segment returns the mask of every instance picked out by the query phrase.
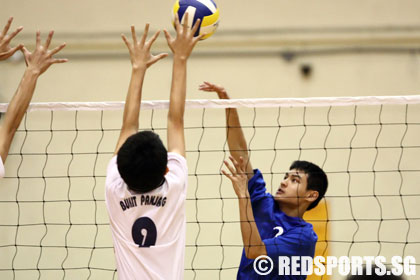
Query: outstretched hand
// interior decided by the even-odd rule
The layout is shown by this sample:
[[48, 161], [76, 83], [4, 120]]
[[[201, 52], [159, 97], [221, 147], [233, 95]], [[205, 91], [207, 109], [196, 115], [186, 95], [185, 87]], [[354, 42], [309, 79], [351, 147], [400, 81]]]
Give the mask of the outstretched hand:
[[149, 24], [146, 24], [143, 35], [140, 41], [137, 40], [137, 38], [134, 26], [131, 26], [131, 30], [133, 42], [129, 42], [124, 34], [121, 35], [123, 40], [128, 48], [130, 54], [130, 58], [133, 68], [140, 68], [144, 67], [147, 68], [168, 55], [167, 53], [162, 53], [155, 56], [151, 54], [150, 49], [153, 44], [159, 35], [160, 31], [158, 31], [154, 34], [150, 40], [146, 42], [147, 37], [149, 29]]
[[224, 87], [208, 82], [205, 81], [204, 83], [199, 86], [199, 90], [209, 92], [215, 92], [217, 93], [219, 98], [222, 99], [229, 99], [229, 97]]
[[187, 59], [190, 55], [194, 47], [200, 39], [201, 39], [207, 34], [202, 34], [196, 37], [194, 35], [198, 29], [200, 25], [200, 19], [197, 20], [192, 29], [188, 25], [188, 21], [189, 15], [187, 12], [184, 17], [184, 23], [181, 25], [177, 14], [175, 14], [175, 20], [176, 38], [173, 38], [165, 28], [164, 32], [168, 45], [176, 58], [177, 57], [184, 59]]
[[46, 71], [52, 64], [60, 63], [64, 63], [68, 61], [67, 59], [57, 59], [52, 57], [63, 49], [67, 44], [63, 43], [57, 47], [51, 50], [49, 50], [50, 45], [53, 37], [54, 31], [50, 31], [48, 36], [44, 44], [41, 43], [41, 38], [40, 31], [36, 31], [36, 44], [35, 49], [32, 53], [28, 51], [24, 46], [23, 49], [24, 57], [27, 65], [27, 69], [32, 71], [37, 74], [40, 75]]
[[6, 25], [0, 34], [0, 60], [5, 60], [12, 56], [16, 51], [20, 50], [24, 47], [22, 43], [17, 46], [13, 48], [9, 45], [11, 41], [23, 28], [22, 26], [18, 27], [15, 31], [8, 35], [8, 31], [12, 23], [14, 17], [10, 17]]
[[232, 162], [234, 166], [234, 167], [226, 160], [224, 160], [224, 163], [226, 167], [227, 167], [231, 174], [230, 174], [224, 170], [221, 171], [224, 175], [230, 179], [234, 188], [234, 190], [238, 198], [248, 198], [249, 196], [247, 185], [248, 179], [246, 172], [246, 164], [242, 156], [239, 158], [239, 162], [235, 160], [232, 156], [229, 156], [229, 158]]

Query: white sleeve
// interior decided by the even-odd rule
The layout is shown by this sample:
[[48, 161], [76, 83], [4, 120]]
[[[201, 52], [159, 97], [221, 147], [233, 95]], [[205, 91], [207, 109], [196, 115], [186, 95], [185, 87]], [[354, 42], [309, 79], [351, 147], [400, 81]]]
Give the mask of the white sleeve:
[[2, 159], [0, 155], [0, 178], [4, 177], [5, 173], [4, 165]]
[[117, 186], [121, 185], [121, 184], [123, 180], [120, 175], [118, 170], [117, 163], [117, 156], [115, 155], [110, 161], [107, 168], [106, 183], [106, 187], [107, 191]]
[[180, 186], [184, 189], [186, 189], [188, 180], [188, 172], [187, 163], [186, 159], [182, 156], [176, 153], [169, 152], [168, 155], [168, 167], [169, 171], [167, 175], [166, 176], [178, 182]]

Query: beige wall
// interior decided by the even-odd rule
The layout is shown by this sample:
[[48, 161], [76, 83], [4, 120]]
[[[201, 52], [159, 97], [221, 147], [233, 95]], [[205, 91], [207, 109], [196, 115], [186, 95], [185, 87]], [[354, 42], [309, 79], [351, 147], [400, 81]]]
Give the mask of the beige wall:
[[[419, 75], [420, 18], [417, 12], [420, 8], [420, 1], [293, 1], [270, 0], [257, 2], [243, 1], [220, 1], [221, 21], [218, 32], [210, 39], [200, 43], [189, 63], [188, 98], [204, 98], [196, 90], [199, 83], [206, 79], [226, 86], [235, 98], [266, 97], [344, 96], [365, 95], [393, 95], [416, 94], [420, 86]], [[3, 1], [0, 16], [3, 23], [11, 15], [15, 16], [14, 27], [21, 25], [25, 28], [14, 43], [22, 42], [33, 48], [35, 30], [40, 29], [45, 35], [50, 28], [56, 31], [55, 43], [68, 42], [61, 55], [71, 60], [65, 65], [54, 65], [40, 80], [34, 101], [88, 101], [123, 100], [129, 79], [130, 66], [126, 50], [119, 33], [128, 33], [130, 24], [135, 24], [140, 33], [145, 22], [151, 22], [153, 30], [167, 28], [171, 31], [170, 14], [172, 1], [41, 1]], [[167, 99], [170, 82], [171, 60], [167, 58], [149, 71], [145, 87], [145, 99]], [[0, 64], [0, 102], [7, 102], [15, 90], [24, 68], [22, 60]], [[301, 64], [310, 64], [313, 68], [313, 74], [310, 79], [303, 79], [299, 71]], [[155, 52], [169, 51], [162, 35], [155, 45]], [[301, 52], [290, 62], [285, 61], [279, 53], [284, 52]]]

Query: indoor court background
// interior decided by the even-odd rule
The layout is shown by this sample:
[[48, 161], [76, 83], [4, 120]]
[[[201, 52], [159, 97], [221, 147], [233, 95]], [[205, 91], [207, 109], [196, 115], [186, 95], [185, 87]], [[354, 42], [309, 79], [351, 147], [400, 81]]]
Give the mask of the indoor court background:
[[[231, 0], [218, 0], [221, 17], [219, 30], [209, 39], [198, 44], [189, 60], [187, 85], [188, 99], [214, 99], [217, 94], [198, 92], [201, 81], [209, 81], [225, 86], [232, 98], [264, 98], [416, 95], [420, 89], [420, 2], [402, 0], [306, 1], [263, 0], [258, 2]], [[387, 105], [383, 106], [318, 108], [240, 108], [240, 116], [250, 148], [258, 150], [251, 155], [253, 166], [265, 172], [268, 189], [277, 187], [289, 164], [296, 158], [311, 160], [323, 166], [329, 174], [330, 186], [327, 194], [328, 220], [344, 220], [328, 223], [327, 239], [339, 241], [328, 243], [328, 254], [334, 256], [363, 254], [416, 255], [420, 251], [419, 194], [420, 169], [418, 164], [420, 131], [417, 124], [408, 128], [404, 123], [420, 123], [420, 106]], [[62, 279], [64, 271], [41, 268], [79, 267], [65, 272], [65, 279], [116, 279], [114, 272], [115, 264], [103, 195], [105, 169], [114, 149], [122, 119], [121, 111], [87, 112], [30, 112], [17, 134], [6, 164], [6, 178], [0, 182], [0, 200], [12, 203], [0, 203], [0, 225], [22, 224], [16, 236], [16, 227], [2, 226], [0, 230], [0, 279], [12, 279], [43, 279]], [[121, 101], [125, 99], [131, 71], [127, 50], [120, 37], [121, 33], [129, 34], [132, 23], [140, 35], [146, 22], [151, 23], [151, 31], [166, 28], [172, 32], [171, 19], [172, 1], [46, 1], [2, 0], [0, 4], [0, 24], [4, 26], [9, 16], [14, 15], [13, 29], [21, 25], [25, 28], [14, 40], [14, 44], [22, 42], [32, 51], [35, 40], [35, 31], [40, 29], [44, 39], [49, 30], [54, 29], [53, 46], [65, 41], [68, 45], [59, 55], [70, 60], [67, 64], [53, 65], [39, 80], [32, 102], [82, 102]], [[230, 183], [218, 174], [226, 153], [223, 109], [188, 109], [185, 116], [189, 171], [189, 186], [187, 206], [187, 246], [185, 264], [185, 279], [234, 279], [241, 254], [241, 238], [238, 217], [237, 205]], [[148, 69], [143, 90], [143, 100], [168, 100], [173, 60], [169, 57]], [[25, 67], [21, 56], [0, 63], [0, 103], [7, 103], [15, 91]], [[155, 129], [166, 143], [166, 110], [141, 111], [140, 128]], [[301, 150], [300, 147], [340, 147], [344, 145], [371, 147], [366, 150], [357, 150], [349, 157], [350, 150]], [[152, 49], [156, 52], [170, 52], [162, 33]], [[396, 197], [377, 198], [371, 194], [396, 194], [402, 185], [404, 194], [414, 194], [403, 199]], [[349, 175], [338, 171], [360, 169], [372, 172]], [[408, 169], [418, 172], [374, 173], [373, 171]], [[22, 246], [15, 252], [14, 242], [38, 246]], [[353, 221], [380, 217], [387, 221]], [[401, 143], [413, 147], [402, 154]], [[349, 124], [343, 128], [338, 126], [328, 130], [331, 124]], [[16, 197], [20, 201], [39, 201], [39, 203], [15, 203]], [[363, 198], [349, 201], [349, 193]], [[363, 124], [355, 135], [354, 123]], [[367, 243], [357, 242], [371, 239], [384, 241]], [[303, 74], [303, 68], [311, 70], [308, 76]], [[40, 241], [44, 247], [40, 254]]]

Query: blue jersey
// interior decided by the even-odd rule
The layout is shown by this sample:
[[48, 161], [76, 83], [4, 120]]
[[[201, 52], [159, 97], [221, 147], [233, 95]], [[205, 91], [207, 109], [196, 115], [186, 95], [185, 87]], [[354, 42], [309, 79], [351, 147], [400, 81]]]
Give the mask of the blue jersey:
[[307, 277], [298, 275], [290, 276], [279, 276], [278, 267], [277, 265], [279, 256], [307, 256], [314, 257], [315, 247], [317, 240], [317, 236], [313, 229], [312, 225], [297, 217], [292, 217], [288, 216], [282, 212], [271, 194], [266, 192], [265, 182], [260, 171], [256, 169], [253, 177], [248, 181], [248, 186], [254, 217], [262, 240], [266, 246], [267, 256], [273, 260], [274, 267], [270, 274], [265, 276], [260, 276], [254, 271], [253, 264], [254, 260], [246, 258], [245, 251], [243, 250], [240, 266], [238, 272], [237, 279], [271, 279], [294, 280], [303, 280]]

